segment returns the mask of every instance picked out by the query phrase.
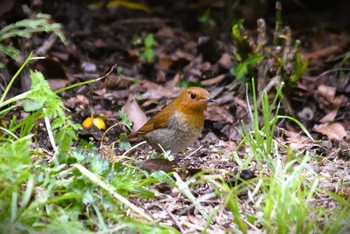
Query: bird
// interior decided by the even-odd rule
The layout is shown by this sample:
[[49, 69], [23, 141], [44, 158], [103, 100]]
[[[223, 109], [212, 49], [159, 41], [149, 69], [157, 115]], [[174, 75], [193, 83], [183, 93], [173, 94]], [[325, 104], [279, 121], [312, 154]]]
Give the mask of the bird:
[[204, 124], [204, 112], [209, 102], [213, 101], [209, 96], [209, 92], [205, 89], [198, 87], [189, 87], [180, 93], [180, 95], [162, 109], [150, 119], [138, 130], [128, 135], [127, 140], [139, 137], [143, 139], [153, 148], [158, 152], [171, 151], [171, 153], [176, 153], [182, 151], [193, 144], [201, 135]]

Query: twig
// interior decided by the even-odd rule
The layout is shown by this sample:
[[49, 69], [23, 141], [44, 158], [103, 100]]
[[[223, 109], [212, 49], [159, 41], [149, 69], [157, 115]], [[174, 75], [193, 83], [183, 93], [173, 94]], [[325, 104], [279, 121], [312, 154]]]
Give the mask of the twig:
[[176, 226], [177, 226], [181, 233], [185, 233], [185, 231], [182, 227], [182, 226], [175, 217], [169, 209], [167, 209], [165, 210], [173, 221]]
[[145, 144], [146, 142], [147, 141], [143, 141], [139, 143], [129, 149], [125, 152], [123, 154], [121, 157], [126, 157], [126, 156], [128, 153], [141, 145]]
[[59, 93], [64, 91], [70, 89], [80, 86], [95, 82], [99, 81], [103, 79], [112, 73], [115, 68], [118, 65], [116, 64], [112, 66], [109, 72], [108, 72], [104, 75], [95, 79], [82, 82], [76, 83], [66, 87], [60, 89], [55, 91], [55, 93]]
[[36, 52], [37, 55], [45, 55], [49, 49], [51, 49], [54, 44], [56, 41], [58, 37], [55, 33], [52, 33], [48, 39], [48, 40], [45, 41], [42, 45], [42, 46], [37, 49]]
[[201, 146], [196, 149], [196, 150], [192, 152], [187, 156], [183, 159], [186, 159], [193, 155], [200, 150], [203, 146], [201, 144]]
[[[282, 82], [281, 80], [281, 76], [277, 75], [278, 76], [273, 77], [267, 85], [265, 86], [264, 91], [266, 91], [266, 93], [268, 93], [272, 90], [271, 89], [275, 87], [275, 88], [279, 86], [278, 85]], [[259, 95], [257, 102], [257, 106], [260, 107], [262, 99], [262, 94], [260, 97]]]

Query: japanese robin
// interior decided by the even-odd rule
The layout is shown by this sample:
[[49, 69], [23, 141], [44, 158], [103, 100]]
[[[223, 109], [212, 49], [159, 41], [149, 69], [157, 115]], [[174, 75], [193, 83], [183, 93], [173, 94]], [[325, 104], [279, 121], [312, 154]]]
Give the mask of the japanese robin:
[[162, 149], [174, 153], [182, 151], [191, 145], [200, 137], [204, 124], [204, 111], [208, 104], [212, 100], [209, 96], [209, 92], [203, 88], [195, 87], [191, 87], [186, 89], [173, 101], [162, 109], [137, 131], [128, 135], [128, 139], [139, 137], [143, 138], [150, 145], [159, 152], [162, 152]]

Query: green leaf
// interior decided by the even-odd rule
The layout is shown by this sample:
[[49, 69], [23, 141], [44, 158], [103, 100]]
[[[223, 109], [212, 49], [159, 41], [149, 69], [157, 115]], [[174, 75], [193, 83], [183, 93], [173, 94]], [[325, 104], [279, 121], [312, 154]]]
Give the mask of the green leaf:
[[148, 48], [152, 47], [154, 43], [154, 39], [153, 34], [149, 34], [145, 39], [144, 44], [146, 48]]
[[151, 62], [153, 60], [154, 56], [154, 52], [152, 48], [146, 48], [144, 52], [144, 56], [147, 62]]
[[28, 99], [23, 102], [23, 107], [26, 112], [30, 112], [38, 110], [42, 108], [44, 104], [43, 102], [35, 101], [37, 100], [32, 100]]
[[19, 37], [30, 38], [34, 33], [47, 32], [45, 33], [52, 32], [57, 35], [64, 44], [67, 44], [67, 41], [61, 30], [62, 26], [60, 24], [52, 22], [51, 16], [46, 14], [38, 13], [34, 19], [25, 19], [12, 24], [10, 24], [0, 29], [0, 53], [3, 53], [15, 60], [19, 60], [20, 58], [21, 52], [12, 46], [5, 46], [2, 42], [10, 38]]
[[104, 172], [109, 170], [109, 162], [98, 157], [94, 157], [91, 163], [91, 171], [94, 173], [98, 175], [100, 175]]
[[233, 71], [233, 75], [235, 75], [238, 80], [243, 80], [245, 76], [248, 72], [248, 69], [246, 64], [244, 63], [245, 64], [241, 64], [237, 65]]
[[244, 63], [248, 65], [252, 65], [260, 63], [264, 58], [264, 56], [262, 55], [256, 54], [258, 55], [253, 55], [248, 58]]
[[241, 27], [244, 21], [242, 18], [241, 20], [239, 20], [235, 23], [234, 24], [232, 27], [231, 34], [235, 40], [236, 39], [240, 44], [243, 40], [243, 38], [240, 28], [241, 30]]
[[121, 110], [119, 110], [118, 113], [118, 115], [121, 119], [121, 123], [125, 126], [131, 131], [132, 131], [131, 125], [132, 127], [132, 123], [129, 119], [127, 114]]
[[21, 165], [26, 164], [31, 164], [30, 151], [31, 135], [29, 135], [25, 137], [12, 142], [10, 141], [3, 143], [0, 147], [0, 157], [1, 163], [6, 163], [6, 165], [14, 168], [20, 168]]
[[123, 141], [127, 139], [127, 135], [125, 133], [121, 133], [119, 137], [120, 140]]
[[55, 136], [56, 142], [59, 147], [60, 145], [60, 150], [63, 152], [68, 152], [73, 143], [71, 133], [72, 135], [72, 129], [68, 128], [63, 128], [59, 130]]
[[125, 151], [131, 148], [131, 146], [130, 142], [122, 141], [120, 143], [119, 141], [119, 146], [120, 150]]
[[211, 17], [211, 11], [209, 7], [203, 14], [204, 15], [202, 15], [198, 18], [199, 22], [206, 24], [210, 26], [215, 26], [216, 24], [215, 20]]

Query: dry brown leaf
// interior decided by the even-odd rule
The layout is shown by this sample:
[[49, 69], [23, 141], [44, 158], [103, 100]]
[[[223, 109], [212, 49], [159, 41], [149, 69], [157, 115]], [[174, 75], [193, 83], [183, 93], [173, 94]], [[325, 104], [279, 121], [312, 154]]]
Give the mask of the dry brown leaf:
[[49, 84], [49, 85], [52, 90], [57, 90], [63, 88], [67, 86], [69, 82], [69, 80], [65, 79], [49, 79], [47, 80]]
[[234, 102], [236, 105], [244, 108], [244, 110], [248, 111], [248, 106], [245, 100], [235, 97], [234, 98]]
[[97, 89], [93, 91], [93, 93], [101, 97], [105, 95], [107, 92], [106, 88], [101, 88], [103, 89]]
[[202, 81], [201, 84], [204, 86], [212, 86], [220, 82], [224, 79], [226, 75], [224, 74], [220, 74], [222, 75], [219, 75], [213, 78]]
[[229, 70], [230, 69], [231, 69], [233, 64], [232, 61], [232, 60], [229, 54], [225, 53], [224, 53], [219, 60], [219, 64], [223, 67]]
[[156, 77], [156, 81], [160, 83], [164, 83], [166, 80], [166, 73], [162, 70], [158, 70]]
[[334, 98], [336, 93], [336, 89], [335, 87], [327, 86], [322, 84], [322, 85], [319, 86], [317, 90], [317, 94], [328, 102], [331, 103]]
[[341, 48], [337, 45], [331, 45], [331, 46], [321, 49], [317, 50], [307, 54], [303, 55], [303, 58], [306, 60], [317, 60], [322, 58], [329, 57], [334, 54], [338, 54], [341, 50]]
[[[177, 56], [175, 57], [178, 58], [184, 59], [190, 61], [194, 59], [194, 57], [191, 53], [185, 52], [181, 50], [177, 50], [173, 56]], [[173, 59], [174, 61], [174, 58]]]
[[150, 159], [143, 161], [140, 162], [139, 165], [144, 168], [153, 171], [159, 171], [170, 172], [179, 167], [179, 166], [176, 162], [165, 159], [158, 158], [156, 159]]
[[174, 79], [172, 79], [165, 84], [165, 86], [169, 87], [173, 87], [178, 86], [179, 83], [182, 77], [181, 74], [177, 73], [173, 78]]
[[206, 119], [216, 122], [222, 122], [233, 123], [233, 116], [227, 110], [220, 106], [214, 105], [209, 105], [206, 110], [205, 113]]
[[157, 34], [158, 36], [167, 37], [172, 37], [174, 36], [174, 32], [173, 28], [165, 26], [166, 27], [163, 27], [159, 30]]
[[159, 66], [161, 70], [167, 71], [169, 69], [173, 62], [173, 59], [171, 57], [167, 56], [162, 56], [161, 58], [160, 56], [159, 62]]
[[338, 108], [336, 109], [335, 109], [326, 114], [319, 122], [322, 123], [332, 122], [334, 121], [336, 116], [338, 112]]
[[55, 51], [51, 52], [50, 52], [52, 56], [62, 61], [66, 61], [64, 62], [68, 61], [69, 57], [69, 55], [70, 54], [61, 52]]
[[168, 98], [174, 98], [181, 92], [181, 88], [176, 87], [172, 86], [162, 86], [155, 83], [149, 81], [143, 80], [142, 83], [143, 87], [147, 89], [147, 91], [142, 95], [144, 99], [148, 99], [157, 100], [165, 97]]
[[[291, 149], [296, 150], [301, 150], [310, 148], [312, 142], [310, 139], [299, 132], [285, 130], [284, 133], [287, 137], [287, 141], [285, 142], [281, 142], [283, 145], [284, 143], [288, 144]], [[281, 138], [280, 141], [283, 141]]]
[[104, 82], [104, 86], [109, 89], [118, 89], [125, 88], [129, 87], [132, 83], [133, 78], [127, 77], [123, 77], [112, 73], [105, 78]]
[[77, 105], [88, 106], [90, 103], [89, 99], [86, 96], [82, 95], [78, 95], [73, 97], [72, 97], [68, 99], [68, 100], [64, 102], [65, 106], [70, 107], [68, 108], [73, 108]]
[[123, 111], [127, 114], [130, 121], [133, 122], [133, 131], [136, 131], [144, 125], [148, 120], [147, 116], [145, 114], [136, 101], [133, 97], [129, 97], [126, 103], [122, 108]]
[[327, 136], [330, 139], [338, 141], [341, 141], [347, 138], [348, 135], [343, 125], [339, 123], [333, 123], [333, 124], [326, 126], [328, 125], [323, 125], [315, 126], [314, 129], [317, 132]]
[[[103, 98], [111, 100], [124, 100], [130, 96], [130, 93], [128, 89], [112, 91], [113, 92], [106, 92], [106, 89], [102, 89], [100, 93], [101, 93], [102, 96], [103, 94]], [[96, 91], [99, 91], [97, 90], [93, 93], [100, 94]], [[105, 92], [102, 91], [104, 90]]]

